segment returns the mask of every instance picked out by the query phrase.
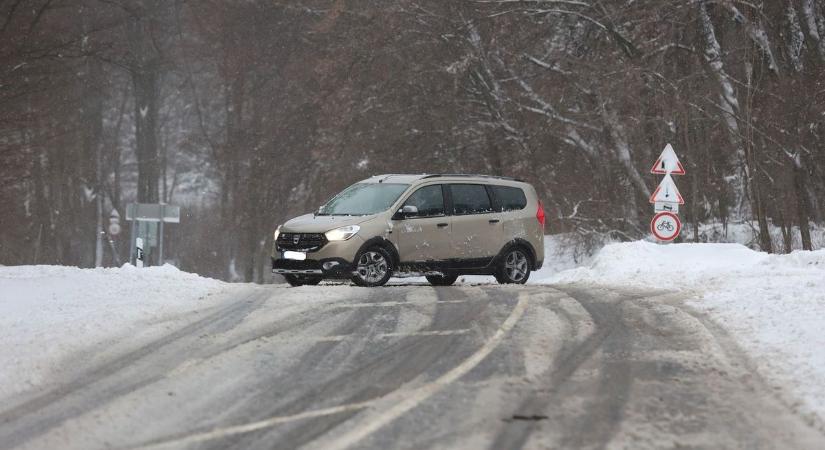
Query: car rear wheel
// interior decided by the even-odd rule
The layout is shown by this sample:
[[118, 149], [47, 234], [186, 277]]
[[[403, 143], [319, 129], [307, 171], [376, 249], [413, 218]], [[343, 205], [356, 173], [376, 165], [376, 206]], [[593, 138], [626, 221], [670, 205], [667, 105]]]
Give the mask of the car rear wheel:
[[426, 278], [429, 283], [434, 286], [449, 286], [453, 284], [457, 279], [459, 275], [427, 275]]
[[387, 283], [393, 272], [392, 265], [392, 256], [385, 249], [376, 246], [367, 249], [357, 256], [355, 266], [355, 273], [351, 279], [356, 285], [366, 287], [372, 287], [381, 286]]
[[506, 251], [500, 263], [495, 277], [498, 282], [502, 284], [523, 284], [528, 280], [530, 273], [530, 260], [527, 252], [522, 247], [515, 247]]
[[290, 285], [295, 287], [305, 285], [318, 285], [322, 281], [322, 277], [320, 277], [293, 275], [288, 274], [283, 276]]

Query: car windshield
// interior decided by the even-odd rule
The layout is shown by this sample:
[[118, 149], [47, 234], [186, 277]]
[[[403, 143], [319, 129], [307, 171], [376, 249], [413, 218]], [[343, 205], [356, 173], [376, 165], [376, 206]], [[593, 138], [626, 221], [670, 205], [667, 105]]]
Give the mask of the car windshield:
[[408, 184], [376, 183], [357, 183], [342, 191], [319, 209], [318, 215], [369, 215], [387, 210], [409, 186]]

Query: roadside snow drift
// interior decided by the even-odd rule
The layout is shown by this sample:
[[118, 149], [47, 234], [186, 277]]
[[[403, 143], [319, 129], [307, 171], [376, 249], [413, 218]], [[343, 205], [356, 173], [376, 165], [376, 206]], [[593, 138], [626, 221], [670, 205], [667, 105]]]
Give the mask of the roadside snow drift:
[[759, 372], [779, 390], [786, 389], [790, 391], [788, 398], [799, 400], [793, 406], [806, 415], [817, 414], [821, 425], [825, 419], [825, 250], [777, 255], [756, 252], [737, 244], [680, 244], [660, 245], [642, 241], [608, 245], [599, 252], [589, 266], [564, 271], [545, 278], [543, 282], [558, 283], [582, 282], [615, 285], [633, 285], [645, 287], [680, 290], [696, 295], [690, 304], [708, 314], [731, 333], [751, 356]]
[[118, 336], [138, 339], [158, 329], [149, 325], [210, 304], [204, 299], [223, 290], [227, 284], [218, 281], [183, 272], [171, 266], [140, 269], [127, 265], [121, 268], [103, 269], [83, 269], [59, 266], [32, 266], [0, 267], [0, 355], [0, 398], [36, 388], [46, 381], [53, 371], [82, 366], [84, 361], [80, 360], [67, 364], [65, 358], [79, 351], [103, 344]]

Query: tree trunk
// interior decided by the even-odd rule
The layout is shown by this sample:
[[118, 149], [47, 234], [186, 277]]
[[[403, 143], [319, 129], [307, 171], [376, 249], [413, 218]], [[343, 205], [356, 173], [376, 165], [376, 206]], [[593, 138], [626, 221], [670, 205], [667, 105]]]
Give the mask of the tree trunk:
[[[622, 168], [631, 186], [633, 186], [638, 195], [646, 200], [651, 195], [651, 191], [647, 185], [633, 160], [631, 149], [624, 126], [620, 122], [615, 110], [612, 109], [604, 102], [601, 109], [601, 115], [614, 145], [614, 154], [617, 161]], [[636, 204], [636, 199], [628, 199], [629, 203]]]
[[138, 167], [138, 202], [145, 203], [159, 203], [159, 163], [156, 132], [158, 109], [158, 73], [154, 67], [135, 67], [132, 74], [135, 102], [136, 139]]
[[[765, 207], [763, 203], [761, 189], [758, 180], [758, 173], [753, 173], [749, 176], [753, 200], [751, 202], [755, 205], [757, 220], [759, 228], [759, 240], [761, 250], [769, 253], [773, 253], [773, 247], [769, 229]], [[759, 170], [755, 168], [755, 162], [751, 161], [752, 166], [748, 171]], [[749, 160], [754, 159], [751, 154]]]
[[790, 253], [792, 250], [792, 240], [791, 227], [784, 212], [782, 208], [780, 208], [779, 213], [781, 224], [781, 229], [783, 237], [784, 249], [784, 253]]
[[721, 48], [707, 8], [706, 0], [701, 0], [698, 4], [699, 21], [701, 34], [704, 41], [704, 57], [711, 71], [719, 84], [720, 90], [719, 98], [722, 111], [722, 117], [727, 126], [729, 141], [734, 148], [732, 163], [734, 170], [729, 182], [733, 198], [733, 211], [736, 215], [735, 219], [741, 219], [750, 216], [746, 196], [747, 190], [745, 152], [740, 135], [740, 128], [737, 117], [739, 103], [731, 80], [724, 68]]
[[119, 109], [118, 119], [112, 134], [111, 147], [112, 151], [111, 158], [108, 169], [113, 175], [113, 184], [110, 195], [110, 200], [113, 208], [122, 213], [125, 212], [121, 206], [121, 158], [120, 135], [121, 130], [124, 119], [127, 102], [129, 96], [128, 91], [128, 87], [124, 87], [124, 94]]
[[825, 30], [825, 18], [823, 18], [823, 12], [815, 0], [802, 0], [802, 11], [808, 31], [808, 34], [812, 41], [812, 45], [818, 52], [820, 59], [825, 60], [825, 36], [822, 35]]
[[802, 54], [805, 43], [805, 39], [799, 19], [799, 16], [792, 0], [788, 0], [786, 11], [787, 28], [786, 49], [792, 66], [795, 72], [800, 72], [804, 69], [804, 64], [802, 60]]
[[[38, 264], [44, 247], [49, 251], [52, 232], [52, 227], [50, 211], [52, 208], [50, 200], [47, 196], [47, 191], [46, 184], [44, 180], [44, 172], [45, 156], [33, 151], [33, 162], [32, 173], [34, 188], [34, 224], [38, 231], [38, 239], [34, 254], [33, 264]], [[54, 252], [50, 250], [50, 257], [54, 258]]]
[[755, 153], [756, 151], [753, 135], [754, 130], [752, 124], [751, 116], [754, 92], [752, 83], [753, 79], [753, 69], [751, 63], [746, 63], [747, 92], [745, 99], [745, 107], [743, 112], [746, 116], [745, 119], [747, 124], [745, 128], [746, 136], [742, 138], [744, 148], [746, 157], [746, 169], [747, 183], [749, 190], [751, 199], [751, 203], [754, 207], [759, 229], [759, 240], [761, 250], [769, 253], [773, 253], [773, 247], [768, 224], [766, 210], [763, 199], [760, 171]]
[[93, 195], [91, 199], [92, 203], [86, 208], [91, 220], [86, 219], [81, 225], [84, 229], [91, 230], [90, 224], [94, 224], [94, 254], [93, 263], [94, 267], [102, 267], [103, 253], [102, 205], [104, 193], [102, 183], [102, 160], [103, 101], [101, 89], [102, 69], [99, 61], [92, 53], [89, 36], [85, 34], [82, 43], [82, 50], [84, 54], [84, 69], [81, 76], [83, 93], [81, 114], [83, 130], [83, 164], [82, 171], [85, 184], [84, 188], [92, 191]]
[[794, 183], [796, 192], [798, 220], [800, 231], [803, 250], [812, 250], [812, 242], [809, 225], [810, 215], [810, 211], [807, 187], [807, 179], [804, 167], [800, 156], [796, 157], [794, 167]]

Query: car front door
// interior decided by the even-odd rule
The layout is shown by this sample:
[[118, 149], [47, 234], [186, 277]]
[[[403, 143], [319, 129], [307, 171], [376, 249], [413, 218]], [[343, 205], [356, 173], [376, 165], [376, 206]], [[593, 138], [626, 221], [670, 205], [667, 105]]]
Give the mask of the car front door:
[[454, 258], [466, 260], [462, 263], [469, 267], [486, 265], [489, 261], [500, 249], [502, 245], [502, 239], [500, 215], [494, 213], [491, 199], [485, 186], [480, 184], [449, 184], [453, 210], [451, 240], [454, 254]]
[[451, 253], [450, 235], [451, 231], [451, 218], [446, 214], [444, 190], [441, 184], [434, 184], [421, 187], [412, 193], [402, 204], [402, 209], [406, 206], [413, 206], [417, 211], [413, 213], [407, 213], [395, 221], [394, 230], [397, 234], [397, 240], [401, 263], [419, 263], [431, 261], [441, 261], [449, 258]]

